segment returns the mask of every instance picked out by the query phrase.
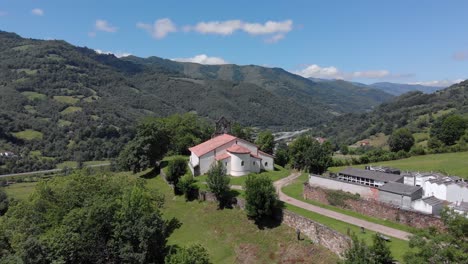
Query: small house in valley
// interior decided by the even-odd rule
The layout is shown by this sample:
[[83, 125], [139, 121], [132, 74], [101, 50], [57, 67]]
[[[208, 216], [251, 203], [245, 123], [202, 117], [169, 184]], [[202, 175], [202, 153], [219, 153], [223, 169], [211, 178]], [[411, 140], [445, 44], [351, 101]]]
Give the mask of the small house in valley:
[[273, 156], [264, 152], [260, 151], [256, 145], [247, 141], [228, 134], [223, 134], [214, 137], [211, 139], [193, 147], [189, 148], [191, 154], [189, 162], [189, 166], [192, 173], [195, 176], [206, 174], [213, 164], [221, 161], [226, 169], [226, 173], [232, 176], [242, 176], [251, 173], [257, 173], [263, 170], [274, 170], [274, 161]]

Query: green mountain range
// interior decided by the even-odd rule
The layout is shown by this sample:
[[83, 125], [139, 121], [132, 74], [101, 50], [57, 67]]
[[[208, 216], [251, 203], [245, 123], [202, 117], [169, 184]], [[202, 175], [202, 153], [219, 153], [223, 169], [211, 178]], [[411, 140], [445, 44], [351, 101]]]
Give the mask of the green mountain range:
[[340, 142], [347, 142], [350, 144], [369, 137], [378, 133], [391, 134], [393, 130], [404, 126], [414, 133], [418, 133], [422, 136], [428, 136], [429, 130], [435, 119], [441, 116], [449, 114], [458, 114], [468, 117], [468, 80], [430, 94], [426, 94], [420, 91], [409, 92], [395, 98], [388, 102], [383, 103], [371, 112], [360, 114], [346, 114], [335, 118], [329, 122], [317, 127], [313, 127], [313, 133], [323, 135], [335, 139]]
[[[189, 63], [181, 63], [154, 57], [145, 59], [134, 57], [118, 58], [112, 55], [99, 54], [91, 49], [73, 46], [63, 41], [26, 39], [15, 34], [0, 31], [0, 149], [21, 154], [24, 161], [29, 157], [40, 157], [45, 164], [73, 159], [88, 160], [97, 160], [115, 157], [125, 143], [133, 136], [135, 122], [146, 116], [166, 116], [174, 113], [193, 112], [209, 120], [215, 120], [222, 116], [245, 125], [287, 130], [321, 125], [336, 116], [351, 112], [365, 112], [392, 98], [389, 94], [367, 87], [359, 87], [347, 82], [339, 81], [329, 84], [311, 81], [278, 68], [267, 68], [253, 65], [245, 66], [230, 65], [212, 66]], [[38, 161], [20, 167], [30, 170], [36, 169]]]

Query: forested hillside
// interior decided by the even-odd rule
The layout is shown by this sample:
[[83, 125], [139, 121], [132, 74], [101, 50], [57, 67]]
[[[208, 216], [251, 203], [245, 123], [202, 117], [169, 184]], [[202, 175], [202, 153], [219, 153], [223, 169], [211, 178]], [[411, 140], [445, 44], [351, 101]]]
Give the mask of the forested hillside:
[[156, 57], [151, 57], [146, 59], [130, 56], [122, 59], [134, 62], [156, 69], [162, 69], [171, 70], [188, 76], [197, 80], [222, 80], [237, 83], [244, 83], [255, 84], [276, 95], [285, 98], [313, 111], [326, 112], [331, 113], [335, 115], [346, 112], [360, 112], [372, 110], [376, 106], [383, 102], [390, 100], [392, 95], [371, 87], [364, 87], [358, 86], [346, 81], [338, 80], [326, 82], [314, 81], [288, 72], [280, 68], [270, 68], [253, 65], [241, 66], [232, 64], [222, 65], [204, 65], [193, 63], [182, 63]]
[[15, 34], [0, 31], [0, 151], [12, 151], [20, 158], [14, 163], [5, 164], [0, 161], [0, 170], [14, 172], [51, 168], [57, 163], [66, 160], [102, 160], [116, 157], [122, 147], [134, 134], [134, 127], [138, 120], [146, 116], [160, 117], [176, 113], [191, 112], [212, 121], [222, 116], [246, 126], [266, 127], [285, 130], [319, 125], [337, 115], [356, 110], [367, 110], [392, 96], [373, 90], [366, 93], [348, 83], [339, 86], [326, 86], [276, 68], [265, 68], [257, 66], [209, 66], [174, 62], [157, 58], [141, 59], [134, 57], [120, 59], [112, 55], [100, 54], [91, 49], [73, 46], [63, 41], [26, 39]]
[[409, 92], [398, 97], [389, 102], [382, 104], [373, 111], [369, 113], [357, 114], [348, 114], [340, 116], [328, 123], [314, 129], [313, 132], [318, 133], [322, 133], [328, 137], [334, 138], [341, 142], [345, 141], [350, 144], [381, 132], [387, 135], [391, 134], [393, 130], [402, 127], [407, 127], [412, 133], [419, 133], [423, 132], [428, 133], [431, 126], [437, 118], [449, 114], [458, 114], [464, 116], [468, 116], [468, 80], [431, 94], [425, 94], [422, 92]]

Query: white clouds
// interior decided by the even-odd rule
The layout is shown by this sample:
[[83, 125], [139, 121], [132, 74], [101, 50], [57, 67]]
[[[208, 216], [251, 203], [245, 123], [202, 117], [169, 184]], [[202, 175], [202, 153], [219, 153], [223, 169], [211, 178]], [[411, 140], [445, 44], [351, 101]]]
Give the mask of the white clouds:
[[178, 58], [170, 59], [174, 61], [185, 62], [189, 62], [202, 64], [215, 65], [224, 64], [228, 64], [228, 62], [223, 59], [219, 57], [210, 57], [205, 54], [201, 54], [190, 58]]
[[31, 12], [32, 14], [38, 16], [42, 16], [44, 15], [44, 11], [43, 10], [39, 8], [34, 8], [36, 9], [32, 9]]
[[104, 51], [99, 49], [95, 49], [96, 53], [101, 54], [106, 54], [110, 55], [110, 54], [114, 55], [119, 58], [124, 57], [126, 57], [132, 55], [131, 53], [121, 52], [116, 52]]
[[411, 84], [415, 84], [429, 86], [443, 87], [447, 87], [461, 82], [465, 80], [464, 79], [460, 79], [452, 80], [444, 79], [446, 80], [437, 80], [431, 81], [417, 82], [409, 83]]
[[175, 24], [168, 18], [164, 18], [162, 19], [156, 20], [154, 24], [153, 25], [139, 22], [138, 24], [137, 22], [137, 28], [143, 29], [149, 32], [153, 38], [160, 39], [164, 38], [165, 37], [170, 33], [175, 32], [177, 32], [177, 28]]
[[342, 79], [341, 74], [337, 68], [332, 66], [330, 67], [321, 67], [315, 64], [311, 65], [310, 65], [303, 69], [298, 71], [295, 71], [294, 73], [302, 76], [308, 78], [312, 77], [317, 78], [325, 78], [338, 79]]
[[274, 36], [265, 39], [265, 42], [268, 43], [275, 43], [283, 39], [285, 36], [284, 34], [280, 33], [281, 34], [272, 35]]
[[332, 66], [326, 67], [322, 67], [318, 65], [314, 64], [308, 66], [303, 69], [296, 71], [292, 72], [307, 78], [313, 77], [314, 78], [337, 79], [343, 79], [347, 80], [358, 79], [370, 79], [393, 78], [402, 78], [407, 77], [410, 75], [402, 74], [393, 74], [386, 70], [371, 70], [365, 71], [345, 72], [341, 71], [336, 67]]
[[186, 32], [194, 32], [206, 35], [209, 34], [226, 36], [231, 35], [238, 31], [241, 31], [254, 36], [262, 35], [270, 37], [265, 39], [265, 43], [275, 43], [285, 38], [286, 33], [290, 32], [293, 28], [293, 20], [275, 21], [268, 21], [262, 24], [260, 23], [251, 23], [240, 20], [211, 21], [205, 22], [199, 22], [194, 25], [186, 25], [180, 28], [179, 28], [168, 18], [164, 18], [156, 21], [153, 25], [141, 22], [136, 25], [138, 28], [143, 29], [149, 32], [154, 39], [161, 39], [167, 36], [169, 33], [181, 31]]
[[286, 33], [292, 30], [293, 23], [292, 20], [287, 20], [278, 22], [272, 21], [267, 21], [267, 22], [263, 24], [253, 23], [243, 23], [243, 25], [242, 29], [246, 32], [252, 35], [261, 35], [279, 33]]
[[102, 31], [112, 33], [116, 32], [118, 29], [117, 27], [110, 25], [108, 21], [100, 19], [97, 19], [95, 23], [95, 30], [98, 31]]
[[211, 34], [226, 35], [230, 35], [241, 28], [243, 23], [239, 20], [230, 20], [226, 21], [218, 22], [220, 21], [202, 22], [197, 23], [194, 27], [190, 26], [186, 27], [187, 32], [188, 31], [195, 31], [202, 34]]
[[390, 72], [387, 70], [373, 70], [369, 71], [363, 71], [351, 72], [350, 74], [351, 78], [361, 78], [376, 79], [390, 76]]

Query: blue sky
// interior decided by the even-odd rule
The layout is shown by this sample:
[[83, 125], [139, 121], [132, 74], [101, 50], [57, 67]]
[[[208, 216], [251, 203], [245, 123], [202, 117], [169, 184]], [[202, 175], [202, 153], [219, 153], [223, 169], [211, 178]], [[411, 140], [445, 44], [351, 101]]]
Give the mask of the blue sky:
[[139, 1], [39, 0], [0, 0], [0, 30], [18, 33], [24, 37], [47, 39], [62, 39], [70, 43], [120, 55], [131, 54], [142, 57], [152, 56], [211, 64], [216, 63], [254, 64], [272, 67], [280, 67], [307, 77], [336, 78], [369, 83], [384, 81], [441, 85], [468, 78], [468, 1], [261, 1]]

